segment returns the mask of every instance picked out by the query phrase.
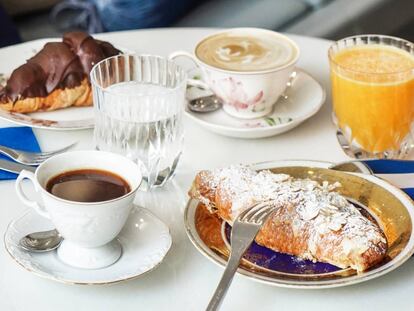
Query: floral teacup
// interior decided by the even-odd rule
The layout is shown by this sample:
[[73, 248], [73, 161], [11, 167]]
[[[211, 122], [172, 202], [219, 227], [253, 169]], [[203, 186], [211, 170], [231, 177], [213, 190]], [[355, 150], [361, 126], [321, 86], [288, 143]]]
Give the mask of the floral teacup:
[[[170, 54], [169, 58], [173, 59], [180, 56], [185, 56], [191, 58], [201, 70], [202, 77], [202, 81], [190, 79], [188, 84], [211, 89], [224, 103], [223, 108], [225, 112], [237, 118], [250, 119], [262, 117], [272, 112], [273, 107], [280, 95], [281, 96], [285, 89], [299, 57], [299, 49], [293, 41], [284, 35], [269, 30], [253, 28], [236, 28], [215, 33], [206, 37], [199, 42], [196, 46], [193, 53], [189, 53], [185, 51], [178, 51]], [[241, 62], [245, 61], [241, 58], [239, 50], [246, 48], [246, 50], [250, 49], [248, 40], [267, 36], [292, 48], [291, 54], [286, 62], [269, 68], [263, 68], [264, 62], [260, 63], [257, 70], [244, 70], [226, 69], [221, 66], [217, 66], [214, 61], [207, 63], [196, 52], [198, 47], [203, 43], [219, 36], [226, 36], [229, 34], [240, 37], [242, 36], [247, 37], [246, 42], [240, 40], [241, 48], [237, 46], [234, 50], [230, 50], [235, 46], [229, 44], [218, 49], [219, 52], [224, 51], [223, 53], [232, 56], [236, 55]], [[251, 55], [245, 55], [247, 60]]]

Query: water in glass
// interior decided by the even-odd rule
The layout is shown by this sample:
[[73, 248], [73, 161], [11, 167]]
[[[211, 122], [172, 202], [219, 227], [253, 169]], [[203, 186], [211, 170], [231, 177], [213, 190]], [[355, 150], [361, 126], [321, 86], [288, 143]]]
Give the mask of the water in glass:
[[[103, 92], [94, 92], [96, 119], [94, 136], [97, 149], [123, 154], [133, 160], [139, 165], [148, 188], [162, 185], [173, 175], [182, 151], [183, 139], [183, 129], [182, 124], [185, 90], [185, 79], [180, 81], [175, 77], [179, 83], [178, 87], [169, 87], [169, 85], [146, 80], [131, 79], [130, 81], [121, 81], [108, 85]], [[172, 72], [171, 68], [166, 73]], [[163, 63], [168, 61], [162, 59]], [[163, 80], [159, 78], [155, 80]]]

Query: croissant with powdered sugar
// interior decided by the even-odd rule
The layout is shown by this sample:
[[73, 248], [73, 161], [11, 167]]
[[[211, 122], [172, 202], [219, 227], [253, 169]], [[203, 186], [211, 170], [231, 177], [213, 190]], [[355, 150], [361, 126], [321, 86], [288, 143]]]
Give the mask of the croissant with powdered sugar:
[[268, 171], [257, 172], [246, 167], [240, 166], [233, 167], [198, 173], [189, 192], [190, 197], [197, 199], [206, 206], [211, 213], [215, 213], [222, 219], [231, 223], [242, 210], [257, 202], [272, 200], [278, 207], [266, 222], [259, 232], [256, 238], [257, 243], [278, 252], [294, 255], [304, 259], [329, 263], [342, 268], [350, 267], [358, 271], [364, 271], [383, 260], [387, 250], [387, 242], [384, 234], [377, 224], [365, 217], [358, 209], [335, 190], [338, 184], [319, 183], [308, 179], [296, 179], [284, 174], [275, 174]]

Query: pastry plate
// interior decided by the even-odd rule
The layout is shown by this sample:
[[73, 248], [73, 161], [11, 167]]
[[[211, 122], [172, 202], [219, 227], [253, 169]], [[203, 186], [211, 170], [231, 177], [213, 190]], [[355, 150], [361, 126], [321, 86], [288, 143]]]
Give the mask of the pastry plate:
[[[186, 108], [186, 112], [187, 116], [206, 129], [221, 135], [240, 138], [250, 138], [250, 139], [274, 136], [290, 130], [294, 128], [317, 113], [325, 102], [326, 94], [319, 82], [306, 72], [300, 68], [296, 68], [296, 75], [292, 82], [292, 86], [287, 89], [284, 96], [281, 96], [275, 104], [273, 112], [269, 115], [258, 119], [248, 120], [237, 119], [229, 115], [222, 109], [209, 113], [200, 113], [194, 112]], [[190, 100], [197, 97], [213, 94], [208, 91], [202, 91], [195, 87], [190, 87], [187, 92], [187, 98]], [[200, 78], [200, 73], [198, 69], [194, 69], [189, 72], [189, 76], [193, 78]]]
[[20, 217], [12, 221], [7, 228], [4, 238], [4, 245], [10, 256], [24, 269], [41, 277], [68, 284], [99, 285], [116, 283], [136, 278], [156, 268], [164, 259], [171, 247], [172, 241], [168, 227], [159, 219], [146, 209], [134, 206], [126, 224], [117, 238], [122, 246], [123, 253], [119, 260], [112, 265], [102, 269], [92, 270], [80, 269], [69, 266], [60, 261], [55, 251], [44, 253], [31, 253], [23, 250], [17, 245], [20, 238], [31, 232], [49, 230], [54, 227], [49, 220], [38, 215], [34, 210], [30, 210]]
[[[344, 286], [363, 282], [385, 274], [393, 270], [405, 262], [414, 252], [414, 237], [413, 232], [414, 206], [413, 202], [404, 192], [385, 181], [372, 175], [336, 171], [327, 169], [332, 163], [312, 161], [301, 161], [278, 161], [255, 164], [251, 167], [258, 170], [269, 169], [277, 173], [286, 173], [298, 178], [308, 178], [318, 181], [340, 182], [342, 186], [336, 190], [352, 201], [355, 201], [357, 206], [362, 207], [376, 220], [386, 235], [389, 245], [387, 255], [383, 262], [362, 273], [358, 273], [352, 269], [341, 269], [325, 263], [315, 263], [284, 254], [277, 253], [254, 243], [246, 253], [239, 268], [238, 273], [253, 280], [275, 286], [295, 288], [317, 289]], [[229, 246], [228, 239], [230, 228], [217, 217], [212, 215], [196, 200], [190, 199], [186, 207], [184, 215], [186, 231], [192, 243], [203, 255], [215, 263], [224, 267], [229, 256]]]
[[[94, 115], [93, 106], [88, 107], [74, 107], [62, 109], [54, 111], [40, 112], [25, 114], [8, 112], [0, 109], [0, 118], [13, 123], [30, 127], [35, 128], [54, 130], [80, 130], [94, 128]], [[24, 63], [41, 49], [46, 42], [60, 41], [60, 39], [54, 38], [47, 38], [23, 43], [4, 48], [0, 48], [0, 59], [7, 60], [0, 63], [0, 85], [4, 84], [8, 75], [17, 67]], [[117, 48], [128, 53], [133, 51], [121, 47]]]

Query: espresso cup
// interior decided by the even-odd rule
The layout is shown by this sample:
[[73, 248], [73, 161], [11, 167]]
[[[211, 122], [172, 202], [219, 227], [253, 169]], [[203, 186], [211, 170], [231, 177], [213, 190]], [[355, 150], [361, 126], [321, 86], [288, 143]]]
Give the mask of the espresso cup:
[[[38, 167], [34, 173], [24, 170], [19, 175], [16, 181], [16, 191], [18, 196], [23, 203], [33, 208], [41, 215], [50, 219], [64, 239], [57, 251], [58, 257], [65, 263], [75, 267], [90, 269], [96, 269], [108, 266], [117, 261], [121, 255], [122, 251], [120, 243], [115, 239], [125, 224], [131, 210], [136, 193], [142, 181], [141, 173], [137, 165], [132, 161], [123, 156], [112, 153], [100, 151], [75, 151], [57, 155], [47, 160]], [[65, 172], [84, 169], [91, 169], [107, 171], [117, 175], [129, 183], [130, 191], [123, 196], [110, 200], [98, 202], [80, 202], [63, 199], [52, 194], [46, 190], [46, 185], [54, 177]], [[40, 202], [28, 198], [21, 187], [23, 179], [29, 179], [33, 185], [35, 190], [39, 195]]]
[[[299, 49], [295, 42], [280, 33], [268, 30], [256, 28], [235, 28], [214, 33], [200, 40], [192, 53], [185, 51], [176, 51], [169, 55], [170, 60], [182, 56], [190, 58], [201, 70], [202, 80], [189, 79], [188, 84], [195, 86], [210, 89], [223, 101], [223, 110], [235, 118], [250, 119], [262, 117], [272, 112], [274, 104], [283, 93], [292, 74], [300, 54]], [[222, 41], [223, 46], [218, 45], [217, 50], [213, 51], [207, 57], [199, 51], [208, 48], [216, 42], [218, 37]], [[236, 44], [231, 40], [237, 40]], [[266, 43], [267, 47], [262, 44]], [[272, 52], [274, 57], [271, 57]]]

